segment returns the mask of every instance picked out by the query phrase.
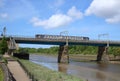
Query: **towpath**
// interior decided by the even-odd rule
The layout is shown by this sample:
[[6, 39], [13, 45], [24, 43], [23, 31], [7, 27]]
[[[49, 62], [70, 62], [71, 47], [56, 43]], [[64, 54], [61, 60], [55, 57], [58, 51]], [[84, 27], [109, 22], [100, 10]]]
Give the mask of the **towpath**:
[[[8, 64], [7, 65], [9, 69], [16, 81], [30, 81], [29, 77], [27, 75], [23, 69], [20, 65], [16, 60], [8, 60]], [[9, 58], [11, 57], [8, 55], [4, 55], [4, 57]]]

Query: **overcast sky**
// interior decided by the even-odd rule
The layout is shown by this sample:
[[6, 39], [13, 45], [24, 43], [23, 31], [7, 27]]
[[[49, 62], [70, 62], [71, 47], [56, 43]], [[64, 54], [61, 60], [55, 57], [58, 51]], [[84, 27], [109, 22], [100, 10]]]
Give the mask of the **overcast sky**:
[[[7, 30], [7, 34], [10, 35], [29, 36], [33, 36], [36, 34], [52, 34], [56, 35], [60, 34], [60, 32], [64, 31], [68, 31], [69, 33], [68, 32], [69, 35], [80, 36], [86, 36], [90, 38], [91, 39], [98, 39], [98, 35], [101, 34], [109, 34], [109, 39], [112, 40], [120, 40], [120, 0], [0, 0], [0, 32], [6, 25]], [[101, 37], [101, 39], [106, 39], [106, 37]]]

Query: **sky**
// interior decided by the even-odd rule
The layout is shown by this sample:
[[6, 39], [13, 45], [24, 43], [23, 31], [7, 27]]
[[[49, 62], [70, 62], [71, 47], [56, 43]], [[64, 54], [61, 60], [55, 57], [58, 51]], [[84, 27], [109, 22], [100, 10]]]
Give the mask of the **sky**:
[[[93, 39], [97, 40], [98, 39], [98, 35], [100, 35], [100, 39], [103, 40], [109, 39], [110, 40], [115, 40], [119, 41], [120, 39], [120, 0], [0, 0], [0, 30], [2, 33], [3, 28], [6, 27], [6, 34], [8, 35], [12, 35], [30, 37], [34, 37], [36, 33], [37, 34], [43, 34], [58, 35], [61, 33], [59, 32], [68, 31], [68, 35], [77, 36], [83, 36], [88, 37], [92, 40]], [[19, 46], [27, 46], [31, 47], [34, 45], [23, 45], [23, 44]], [[38, 47], [42, 47], [39, 45], [35, 46]], [[105, 34], [104, 36], [102, 35]]]

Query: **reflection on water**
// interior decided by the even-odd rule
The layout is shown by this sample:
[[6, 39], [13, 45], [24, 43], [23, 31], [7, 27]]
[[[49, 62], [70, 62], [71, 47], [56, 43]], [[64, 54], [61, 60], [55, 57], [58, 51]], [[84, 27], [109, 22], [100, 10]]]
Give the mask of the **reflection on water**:
[[66, 64], [58, 63], [58, 71], [65, 73], [67, 73], [68, 64]]
[[[96, 78], [100, 79], [101, 81], [105, 81], [106, 77], [106, 75], [105, 74], [100, 72], [101, 71], [97, 71], [96, 74]], [[100, 62], [97, 63], [98, 67], [99, 70], [103, 70], [107, 69], [108, 65], [107, 63], [98, 63]]]
[[73, 75], [77, 77], [82, 78], [89, 81], [120, 81], [119, 78], [120, 80], [120, 65], [112, 64], [101, 63], [89, 62], [76, 62], [72, 61], [68, 64], [65, 64], [57, 63], [57, 57], [48, 56], [38, 55], [31, 55], [30, 57], [30, 61], [32, 61], [33, 62], [49, 68], [53, 70], [59, 71], [65, 73]]
[[103, 81], [107, 78], [106, 77], [103, 73], [99, 72], [96, 72], [96, 78], [97, 78]]

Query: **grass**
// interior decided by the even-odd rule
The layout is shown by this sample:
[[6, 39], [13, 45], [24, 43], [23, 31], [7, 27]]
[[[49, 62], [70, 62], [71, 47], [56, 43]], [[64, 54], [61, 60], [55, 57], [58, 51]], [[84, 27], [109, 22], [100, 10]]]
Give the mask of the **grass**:
[[42, 66], [38, 65], [27, 60], [20, 60], [20, 61], [27, 69], [30, 73], [34, 75], [35, 78], [39, 81], [84, 81], [80, 79], [70, 75], [65, 74], [60, 72], [54, 71]]
[[0, 81], [3, 81], [3, 77], [4, 79], [2, 68], [0, 66]]

